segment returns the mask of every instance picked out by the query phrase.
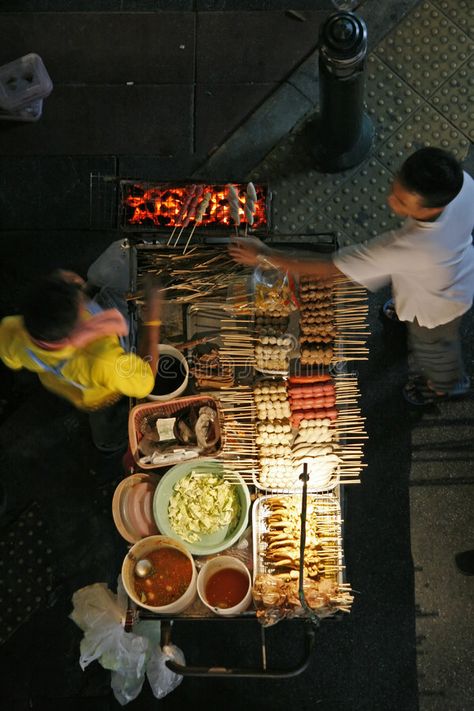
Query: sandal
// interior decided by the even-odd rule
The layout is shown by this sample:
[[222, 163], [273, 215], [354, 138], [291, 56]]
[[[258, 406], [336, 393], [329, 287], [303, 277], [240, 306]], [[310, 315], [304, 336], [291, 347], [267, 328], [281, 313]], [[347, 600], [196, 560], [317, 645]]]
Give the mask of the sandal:
[[451, 397], [459, 397], [466, 394], [470, 388], [470, 378], [466, 374], [448, 393], [438, 393], [434, 390], [420, 378], [416, 378], [409, 381], [404, 387], [402, 392], [405, 399], [409, 404], [416, 406], [422, 406], [431, 404], [435, 402], [441, 401]]
[[411, 380], [403, 388], [402, 392], [405, 399], [410, 405], [421, 407], [424, 406], [429, 405], [439, 400], [445, 399], [448, 395], [438, 395], [419, 380]]

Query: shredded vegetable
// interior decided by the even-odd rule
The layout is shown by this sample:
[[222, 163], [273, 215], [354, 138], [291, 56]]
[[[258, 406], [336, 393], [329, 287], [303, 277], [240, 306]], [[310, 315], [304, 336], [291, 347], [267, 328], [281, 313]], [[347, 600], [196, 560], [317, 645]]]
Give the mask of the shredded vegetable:
[[203, 535], [214, 533], [224, 526], [236, 527], [240, 513], [240, 502], [235, 486], [227, 481], [220, 475], [197, 472], [193, 470], [190, 474], [178, 481], [173, 488], [173, 493], [170, 498], [168, 508], [168, 516], [171, 526], [182, 539], [191, 543], [199, 542]]

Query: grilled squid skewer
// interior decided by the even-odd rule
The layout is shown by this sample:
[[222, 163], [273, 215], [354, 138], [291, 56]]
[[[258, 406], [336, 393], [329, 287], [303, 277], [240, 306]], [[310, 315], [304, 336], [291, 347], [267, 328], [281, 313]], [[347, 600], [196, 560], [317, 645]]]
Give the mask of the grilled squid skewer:
[[228, 184], [228, 199], [230, 207], [230, 213], [233, 221], [236, 228], [240, 225], [240, 215], [239, 211], [240, 203], [239, 197], [236, 188], [232, 184]]
[[257, 196], [256, 191], [254, 185], [250, 182], [247, 186], [246, 197], [246, 202], [244, 208], [246, 220], [248, 226], [253, 226], [254, 220], [255, 204], [257, 200]]

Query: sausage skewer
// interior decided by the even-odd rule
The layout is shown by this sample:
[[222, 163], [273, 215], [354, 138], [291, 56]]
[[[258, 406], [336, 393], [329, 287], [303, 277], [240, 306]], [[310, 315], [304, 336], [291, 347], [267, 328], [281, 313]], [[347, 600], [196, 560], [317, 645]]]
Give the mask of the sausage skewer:
[[195, 217], [196, 211], [196, 207], [199, 200], [203, 192], [203, 186], [197, 186], [194, 194], [191, 200], [189, 205], [189, 209], [180, 231], [178, 235], [174, 244], [174, 247], [176, 247], [179, 240], [184, 229], [188, 226], [191, 219]]
[[176, 219], [176, 224], [167, 242], [167, 246], [169, 246], [173, 238], [175, 232], [179, 225], [184, 219], [191, 201], [196, 189], [196, 185], [192, 184], [190, 187], [185, 199]]
[[198, 208], [196, 214], [195, 222], [187, 241], [182, 254], [185, 254], [193, 234], [198, 224], [200, 224], [207, 209], [210, 201], [211, 196], [211, 192], [206, 192], [203, 199]]

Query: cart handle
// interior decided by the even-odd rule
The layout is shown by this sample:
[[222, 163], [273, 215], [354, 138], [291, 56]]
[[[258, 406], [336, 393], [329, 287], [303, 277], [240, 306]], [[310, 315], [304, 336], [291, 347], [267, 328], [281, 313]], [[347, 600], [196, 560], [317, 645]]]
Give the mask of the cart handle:
[[[311, 655], [315, 642], [315, 628], [309, 624], [305, 624], [304, 653], [304, 658], [297, 666], [289, 669], [261, 669], [225, 667], [211, 666], [213, 667], [188, 666], [179, 664], [171, 660], [166, 660], [166, 666], [172, 671], [183, 676], [206, 677], [260, 678], [288, 678], [297, 676], [301, 673], [308, 667]], [[169, 622], [164, 625], [165, 620], [162, 620], [162, 638], [163, 646], [171, 642], [170, 636], [171, 628]]]

